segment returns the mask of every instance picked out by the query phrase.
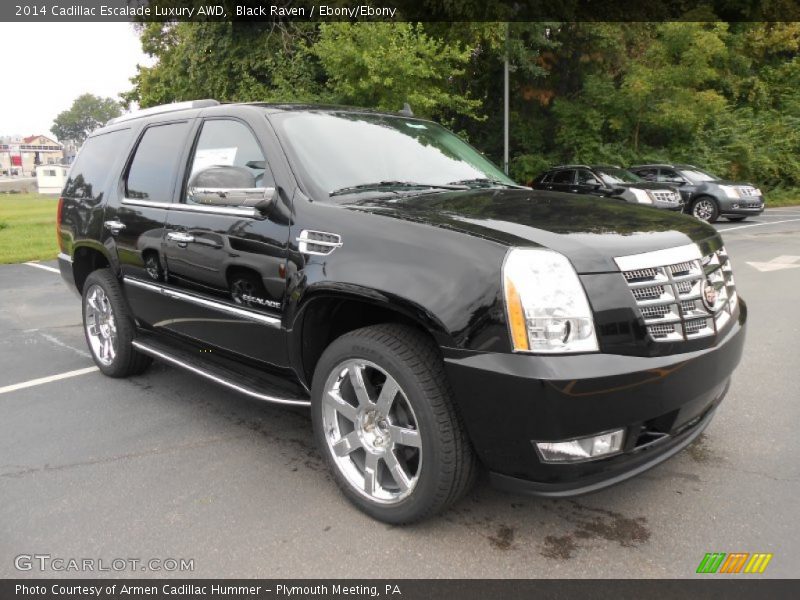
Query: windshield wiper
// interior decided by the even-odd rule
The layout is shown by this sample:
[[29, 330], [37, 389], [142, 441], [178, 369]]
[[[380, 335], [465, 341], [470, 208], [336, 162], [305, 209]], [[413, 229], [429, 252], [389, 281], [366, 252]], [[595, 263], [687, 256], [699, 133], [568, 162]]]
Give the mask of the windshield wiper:
[[487, 178], [474, 178], [472, 179], [468, 179], [450, 182], [451, 185], [464, 185], [468, 186], [477, 185], [482, 187], [501, 186], [516, 189], [529, 189], [524, 186], [506, 183], [498, 180]]
[[434, 189], [457, 190], [463, 190], [468, 189], [468, 186], [463, 184], [434, 184], [405, 181], [399, 181], [389, 180], [363, 184], [341, 188], [328, 193], [330, 197], [352, 193], [356, 193], [364, 191], [371, 191], [385, 189], [392, 191], [398, 189]]

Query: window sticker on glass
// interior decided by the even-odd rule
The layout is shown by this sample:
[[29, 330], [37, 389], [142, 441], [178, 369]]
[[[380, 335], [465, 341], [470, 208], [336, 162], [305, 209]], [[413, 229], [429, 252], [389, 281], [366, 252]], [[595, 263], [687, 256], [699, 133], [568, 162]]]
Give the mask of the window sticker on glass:
[[192, 174], [200, 170], [213, 166], [229, 166], [234, 165], [237, 151], [237, 147], [231, 147], [227, 148], [218, 148], [198, 149], [196, 152], [192, 170]]

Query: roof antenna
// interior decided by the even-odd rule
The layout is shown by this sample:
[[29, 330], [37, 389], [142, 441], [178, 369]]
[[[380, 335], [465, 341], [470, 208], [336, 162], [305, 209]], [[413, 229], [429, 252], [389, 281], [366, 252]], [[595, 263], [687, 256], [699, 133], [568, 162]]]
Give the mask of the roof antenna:
[[408, 117], [413, 117], [414, 115], [409, 103], [405, 102], [402, 109], [399, 112], [400, 115]]

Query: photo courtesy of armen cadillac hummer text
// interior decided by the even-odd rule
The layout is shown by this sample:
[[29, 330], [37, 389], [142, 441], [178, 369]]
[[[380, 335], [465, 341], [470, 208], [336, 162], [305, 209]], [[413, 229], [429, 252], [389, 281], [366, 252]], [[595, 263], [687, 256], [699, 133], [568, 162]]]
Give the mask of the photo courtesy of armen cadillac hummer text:
[[481, 153], [435, 122], [416, 118], [407, 107], [397, 114], [331, 106], [279, 104], [221, 104], [213, 99], [154, 107], [115, 119], [89, 136], [70, 171], [58, 208], [59, 270], [81, 299], [85, 338], [99, 370], [111, 377], [137, 376], [156, 358], [254, 399], [310, 409], [315, 439], [343, 493], [364, 512], [388, 523], [410, 523], [446, 509], [469, 489], [480, 469], [488, 472], [492, 483], [507, 490], [552, 497], [581, 494], [623, 481], [663, 461], [690, 444], [708, 424], [726, 394], [743, 349], [747, 309], [736, 288], [731, 262], [716, 229], [692, 216], [610, 198], [518, 186]]

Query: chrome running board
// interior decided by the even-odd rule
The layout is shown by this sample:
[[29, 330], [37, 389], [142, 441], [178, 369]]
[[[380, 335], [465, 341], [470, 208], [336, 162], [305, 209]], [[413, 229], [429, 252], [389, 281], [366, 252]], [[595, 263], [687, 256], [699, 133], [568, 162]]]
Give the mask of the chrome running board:
[[[265, 393], [264, 388], [278, 387], [270, 384], [268, 380], [257, 381], [220, 366], [190, 358], [187, 352], [177, 349], [172, 349], [166, 344], [148, 337], [136, 339], [131, 343], [139, 352], [194, 373], [228, 388], [255, 399], [276, 404], [306, 407], [310, 406], [310, 400], [293, 396], [290, 391], [281, 391], [281, 395], [274, 393]], [[242, 382], [251, 379], [247, 384]]]

